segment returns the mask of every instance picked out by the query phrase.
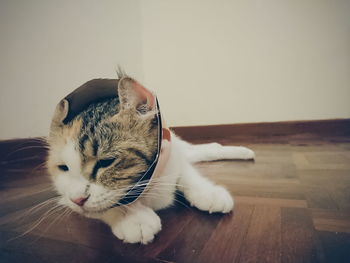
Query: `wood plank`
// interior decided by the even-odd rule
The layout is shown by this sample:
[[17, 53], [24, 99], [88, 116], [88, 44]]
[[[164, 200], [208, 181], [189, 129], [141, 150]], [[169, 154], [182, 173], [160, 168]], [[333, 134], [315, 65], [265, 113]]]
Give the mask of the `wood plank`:
[[318, 235], [319, 235], [324, 252], [325, 262], [344, 263], [349, 263], [350, 255], [350, 234], [346, 233], [319, 232]]
[[350, 210], [346, 211], [331, 210], [321, 209], [313, 209], [311, 210], [312, 214], [312, 218], [315, 229], [319, 231], [338, 232], [350, 233]]
[[[263, 206], [256, 206], [253, 212], [251, 221], [245, 238], [242, 244], [239, 257], [237, 262], [242, 262], [250, 263], [255, 262], [259, 263], [270, 262], [281, 262], [281, 215], [279, 207], [269, 206]], [[260, 219], [264, 217], [264, 221]]]
[[282, 262], [288, 263], [297, 262], [323, 262], [323, 256], [320, 248], [318, 245], [317, 237], [313, 227], [313, 223], [311, 219], [311, 216], [308, 210], [303, 208], [281, 208], [282, 226]]
[[233, 215], [210, 214], [203, 212], [196, 211], [192, 219], [183, 229], [178, 237], [165, 249], [157, 256], [157, 258], [165, 261], [176, 262], [193, 262], [200, 255], [203, 248], [208, 238], [209, 238], [221, 219], [225, 217], [230, 217]]
[[252, 215], [254, 210], [254, 206], [250, 205], [236, 205], [233, 217], [226, 217], [221, 220], [211, 236], [206, 243], [199, 257], [195, 262], [216, 262], [237, 262], [242, 245], [249, 227]]
[[240, 196], [236, 196], [234, 197], [236, 205], [237, 204], [254, 205], [275, 206], [280, 207], [284, 207], [306, 208], [307, 204], [305, 200], [294, 200], [288, 199], [270, 198], [258, 197]]

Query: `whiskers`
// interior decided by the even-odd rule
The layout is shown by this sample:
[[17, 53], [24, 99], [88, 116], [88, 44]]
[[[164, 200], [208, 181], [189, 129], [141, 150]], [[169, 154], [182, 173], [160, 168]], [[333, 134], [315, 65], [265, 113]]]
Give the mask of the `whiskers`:
[[43, 136], [42, 138], [38, 137], [39, 138], [33, 138], [27, 139], [20, 143], [16, 143], [16, 145], [9, 149], [8, 154], [2, 157], [0, 161], [0, 168], [5, 170], [9, 172], [24, 172], [28, 173], [28, 167], [33, 165], [34, 162], [37, 166], [29, 173], [32, 173], [38, 170], [44, 168], [46, 161], [45, 156], [49, 148], [49, 146], [45, 138]]
[[[186, 189], [186, 186], [177, 183], [165, 182], [161, 179], [154, 178], [150, 180], [145, 180], [139, 181], [132, 187], [125, 187], [117, 190], [118, 192], [122, 192], [125, 194], [119, 194], [114, 197], [119, 200], [126, 196], [131, 199], [139, 197], [149, 199], [157, 199], [161, 200], [165, 198], [172, 198], [175, 203], [180, 205], [190, 210], [190, 207], [186, 204], [185, 197], [179, 190], [183, 190]], [[116, 205], [119, 207], [131, 208], [129, 205], [124, 205], [118, 202], [112, 201], [111, 206]]]
[[[42, 209], [50, 205], [57, 203], [60, 197], [52, 197], [47, 200], [40, 203], [29, 208], [22, 214], [16, 219], [20, 221], [20, 222], [24, 220], [26, 218], [31, 216], [35, 214]], [[40, 192], [47, 191], [47, 189], [46, 189], [45, 189]]]
[[[33, 206], [25, 211], [14, 220], [19, 225], [24, 224], [26, 228], [23, 232], [7, 241], [10, 242], [27, 235], [33, 233], [34, 230], [38, 229], [41, 224], [46, 223], [47, 225], [43, 231], [39, 231], [40, 234], [38, 236], [34, 241], [43, 236], [54, 224], [68, 216], [73, 212], [71, 209], [59, 203], [60, 197], [53, 197]], [[25, 225], [24, 220], [30, 220], [33, 216], [35, 219], [31, 222]], [[36, 218], [37, 213], [41, 213], [39, 217], [40, 218]]]
[[15, 145], [16, 148], [11, 151], [6, 155], [6, 159], [16, 154], [17, 153], [27, 150], [37, 149], [41, 149], [45, 150], [49, 149], [49, 146], [47, 140], [43, 137], [40, 137], [36, 138], [31, 138], [21, 143]]

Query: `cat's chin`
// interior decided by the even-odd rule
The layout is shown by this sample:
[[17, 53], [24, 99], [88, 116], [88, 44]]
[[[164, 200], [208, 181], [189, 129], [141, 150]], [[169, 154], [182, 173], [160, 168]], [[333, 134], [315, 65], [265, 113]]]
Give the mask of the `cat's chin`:
[[70, 207], [72, 210], [78, 213], [87, 217], [97, 217], [101, 216], [104, 213], [110, 209], [111, 208], [94, 208], [74, 207]]

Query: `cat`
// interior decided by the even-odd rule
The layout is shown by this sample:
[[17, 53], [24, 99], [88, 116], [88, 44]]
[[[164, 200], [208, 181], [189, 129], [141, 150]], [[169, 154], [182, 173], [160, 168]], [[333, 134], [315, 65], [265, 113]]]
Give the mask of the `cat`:
[[[161, 220], [155, 211], [169, 207], [173, 204], [176, 191], [180, 191], [191, 205], [202, 211], [228, 213], [233, 209], [234, 203], [232, 196], [224, 187], [215, 184], [200, 174], [192, 164], [196, 162], [224, 159], [255, 159], [254, 151], [240, 146], [223, 146], [217, 143], [194, 145], [184, 141], [170, 131], [171, 145], [168, 161], [160, 175], [150, 181], [140, 180], [140, 176], [147, 170], [157, 151], [157, 133], [158, 125], [156, 121], [157, 111], [154, 100], [144, 100], [138, 88], [138, 83], [131, 78], [124, 75], [119, 77], [119, 82], [115, 86], [116, 96], [91, 104], [66, 124], [62, 124], [62, 119], [67, 113], [67, 105], [60, 103], [57, 107], [53, 117], [48, 138], [49, 150], [47, 165], [55, 188], [60, 196], [60, 204], [68, 207], [78, 213], [91, 218], [99, 219], [109, 225], [114, 235], [127, 243], [139, 243], [146, 244], [152, 241], [157, 233], [161, 230]], [[144, 192], [132, 203], [125, 205], [116, 205], [130, 188], [135, 184], [144, 185], [149, 184]]]

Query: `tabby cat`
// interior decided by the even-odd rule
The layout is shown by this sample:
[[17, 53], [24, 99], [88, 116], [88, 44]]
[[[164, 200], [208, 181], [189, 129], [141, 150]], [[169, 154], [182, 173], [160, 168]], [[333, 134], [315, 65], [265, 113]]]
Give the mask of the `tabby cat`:
[[[180, 191], [192, 206], [204, 211], [227, 213], [233, 209], [234, 202], [229, 192], [223, 187], [215, 184], [200, 174], [192, 164], [196, 162], [223, 159], [254, 159], [254, 152], [248, 148], [233, 146], [223, 146], [217, 143], [195, 145], [189, 144], [170, 132], [171, 144], [169, 157], [162, 172], [155, 178], [151, 180], [143, 180], [142, 175], [146, 172], [157, 153], [158, 137], [157, 108], [153, 97], [146, 98], [138, 88], [140, 84], [128, 76], [120, 76], [115, 86], [115, 97], [92, 103], [67, 123], [62, 123], [62, 119], [67, 113], [67, 105], [61, 102], [57, 107], [51, 125], [49, 137], [49, 154], [47, 163], [55, 188], [61, 197], [60, 203], [85, 216], [102, 220], [110, 226], [114, 235], [125, 242], [146, 244], [152, 241], [157, 233], [161, 230], [161, 220], [155, 211], [169, 207], [173, 204], [176, 190]], [[137, 190], [133, 193], [138, 197], [134, 202], [124, 205], [118, 203], [133, 186], [147, 186], [146, 190], [139, 196]]]

